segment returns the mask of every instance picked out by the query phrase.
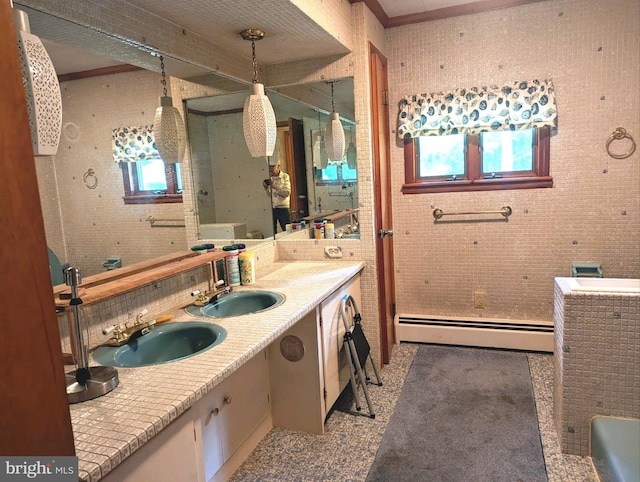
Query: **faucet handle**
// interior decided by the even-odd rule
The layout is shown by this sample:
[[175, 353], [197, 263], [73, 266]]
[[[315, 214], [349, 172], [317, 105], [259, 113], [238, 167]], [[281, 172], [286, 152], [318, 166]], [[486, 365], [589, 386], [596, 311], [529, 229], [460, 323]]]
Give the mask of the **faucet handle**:
[[114, 331], [117, 327], [117, 325], [112, 325], [114, 326], [108, 327], [103, 329], [102, 332], [105, 335], [107, 335]]
[[137, 324], [141, 322], [143, 316], [147, 314], [148, 312], [148, 310], [146, 308], [141, 311], [141, 312], [137, 314], [135, 323]]

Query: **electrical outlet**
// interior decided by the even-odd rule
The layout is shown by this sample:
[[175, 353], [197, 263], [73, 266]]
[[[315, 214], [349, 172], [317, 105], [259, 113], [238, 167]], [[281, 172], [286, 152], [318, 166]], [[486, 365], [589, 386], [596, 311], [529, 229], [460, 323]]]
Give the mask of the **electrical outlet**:
[[486, 293], [482, 292], [474, 292], [473, 295], [474, 303], [474, 307], [477, 308], [484, 309], [485, 305]]

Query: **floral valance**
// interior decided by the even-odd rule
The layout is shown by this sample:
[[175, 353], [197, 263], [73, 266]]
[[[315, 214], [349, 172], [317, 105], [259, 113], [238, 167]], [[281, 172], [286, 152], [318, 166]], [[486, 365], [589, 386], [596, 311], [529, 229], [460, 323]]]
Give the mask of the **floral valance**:
[[533, 127], [556, 126], [556, 105], [553, 85], [551, 80], [540, 80], [514, 82], [503, 86], [487, 86], [457, 89], [450, 91], [427, 94], [418, 94], [407, 96], [401, 100], [398, 122], [398, 138], [404, 138], [465, 133], [476, 134], [485, 131], [508, 130], [521, 130]]
[[112, 138], [112, 142], [113, 158], [114, 162], [133, 162], [148, 159], [155, 159], [160, 158], [159, 154], [157, 150], [153, 130], [153, 125], [148, 126], [134, 127], [123, 127], [113, 129]]

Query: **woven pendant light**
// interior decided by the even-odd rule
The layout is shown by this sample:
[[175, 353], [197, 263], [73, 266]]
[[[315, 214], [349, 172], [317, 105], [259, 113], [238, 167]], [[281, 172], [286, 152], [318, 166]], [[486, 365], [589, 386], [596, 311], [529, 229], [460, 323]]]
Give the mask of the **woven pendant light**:
[[276, 117], [271, 104], [264, 92], [264, 84], [258, 83], [257, 74], [257, 64], [255, 56], [255, 41], [264, 38], [264, 32], [257, 29], [248, 29], [239, 33], [246, 40], [251, 40], [252, 44], [253, 79], [250, 94], [245, 101], [243, 111], [243, 131], [248, 150], [253, 158], [262, 158], [272, 156], [275, 148], [277, 133]]
[[18, 46], [21, 65], [34, 156], [51, 156], [56, 155], [60, 139], [62, 120], [62, 104], [60, 88], [56, 73], [52, 62], [46, 50], [38, 37], [30, 33], [30, 26], [28, 16], [24, 11], [14, 8], [13, 14], [18, 42]]
[[325, 147], [329, 160], [336, 161], [342, 160], [345, 154], [345, 134], [342, 124], [339, 119], [339, 115], [335, 112], [334, 93], [334, 82], [328, 82], [331, 86], [332, 112], [328, 123], [325, 130]]
[[161, 55], [160, 57], [162, 76], [162, 82], [164, 89], [164, 95], [160, 99], [160, 105], [155, 111], [153, 130], [157, 150], [161, 158], [166, 164], [179, 163], [183, 160], [186, 148], [186, 134], [183, 120], [178, 110], [172, 105], [172, 98], [167, 96], [167, 92], [163, 58]]

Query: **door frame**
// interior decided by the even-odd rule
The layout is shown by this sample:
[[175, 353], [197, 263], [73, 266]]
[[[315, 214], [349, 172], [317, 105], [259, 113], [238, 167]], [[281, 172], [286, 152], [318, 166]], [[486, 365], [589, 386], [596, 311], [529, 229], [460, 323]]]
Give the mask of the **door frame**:
[[302, 218], [309, 215], [308, 189], [307, 180], [306, 162], [304, 144], [304, 128], [301, 120], [290, 117], [287, 122], [288, 130], [284, 131], [287, 171], [291, 179], [291, 186], [290, 207], [292, 214], [292, 219]]
[[[379, 237], [380, 229], [392, 229], [392, 211], [389, 207], [387, 219], [382, 219], [383, 208], [382, 204], [384, 200], [391, 204], [389, 116], [388, 93], [387, 58], [369, 41], [369, 66], [371, 106], [372, 152], [374, 175], [374, 210], [376, 266], [376, 271], [378, 282], [378, 300], [379, 322], [382, 363], [389, 363], [393, 347], [395, 343], [394, 318], [395, 314], [395, 285], [393, 255], [393, 244], [391, 236]], [[383, 103], [381, 107], [377, 93], [381, 91], [385, 91]], [[379, 135], [381, 126], [386, 138], [383, 144]], [[378, 78], [379, 68], [382, 75], [383, 86], [379, 85]], [[384, 187], [382, 184], [383, 177], [387, 181]], [[389, 304], [391, 308], [389, 317], [387, 310]], [[385, 240], [388, 246], [385, 250]]]
[[[11, 6], [9, 2], [0, 1], [0, 66], [3, 76], [3, 92], [0, 98], [0, 122], [3, 127], [3, 134], [0, 138], [0, 170], [3, 180], [3, 188], [0, 192], [0, 223], [3, 233], [0, 243], [0, 258], [4, 272], [0, 279], [0, 301], [3, 307], [3, 335], [0, 341], [0, 361], [4, 369], [0, 386], [3, 408], [0, 412], [0, 453], [4, 456], [75, 456], [75, 451], [60, 338], [49, 269], [45, 235], [22, 76]], [[41, 162], [53, 162], [48, 157]]]

